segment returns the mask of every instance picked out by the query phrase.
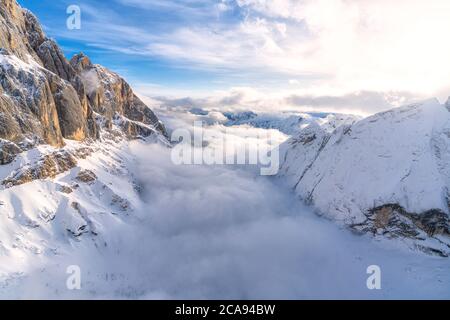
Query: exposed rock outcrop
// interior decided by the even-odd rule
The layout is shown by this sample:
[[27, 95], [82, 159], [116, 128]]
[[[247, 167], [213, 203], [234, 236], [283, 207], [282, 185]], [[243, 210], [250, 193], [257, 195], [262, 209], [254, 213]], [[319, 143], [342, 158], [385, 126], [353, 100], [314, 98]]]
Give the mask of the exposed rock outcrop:
[[86, 55], [80, 53], [72, 58], [70, 63], [73, 68], [81, 78], [86, 89], [87, 95], [89, 102], [95, 112], [105, 117], [108, 127], [115, 118], [120, 120], [127, 134], [132, 137], [141, 135], [145, 136], [152, 133], [147, 130], [148, 126], [152, 126], [155, 130], [166, 135], [165, 129], [163, 125], [152, 111], [136, 96], [127, 82], [118, 75], [99, 65], [94, 65]]
[[49, 75], [48, 77], [50, 81], [52, 92], [57, 110], [62, 136], [67, 139], [82, 141], [87, 137], [91, 136], [88, 127], [88, 123], [87, 121], [89, 113], [89, 108], [87, 104], [83, 105], [80, 100], [76, 90], [64, 80], [54, 75]]
[[32, 63], [26, 63], [3, 49], [0, 53], [0, 93], [2, 98], [0, 100], [0, 118], [6, 121], [0, 125], [2, 126], [0, 138], [18, 142], [27, 137], [38, 137], [44, 142], [56, 146], [63, 146], [63, 139], [59, 122], [57, 110], [51, 87], [45, 72], [36, 65]]
[[89, 184], [97, 180], [97, 175], [96, 177], [95, 173], [90, 170], [83, 170], [79, 172], [76, 178], [79, 182], [81, 182]]
[[71, 153], [62, 151], [63, 152], [56, 152], [44, 156], [35, 164], [31, 166], [25, 166], [14, 172], [6, 179], [1, 183], [7, 188], [20, 185], [36, 180], [40, 180], [50, 178], [55, 178], [59, 174], [67, 171], [73, 168], [77, 165], [77, 159]]
[[[22, 60], [26, 60], [30, 55], [35, 61], [39, 62], [39, 59], [36, 53], [33, 49], [33, 43], [34, 39], [38, 39], [43, 36], [43, 32], [33, 15], [28, 16], [28, 12], [20, 7], [15, 0], [2, 0], [0, 3], [0, 47], [6, 49]], [[32, 17], [34, 21], [31, 20]]]
[[366, 213], [367, 219], [362, 223], [351, 225], [352, 229], [366, 233], [371, 233], [374, 235], [382, 235], [390, 238], [413, 239], [419, 242], [426, 240], [427, 237], [436, 240], [438, 246], [435, 245], [426, 247], [420, 244], [420, 248], [430, 253], [445, 257], [449, 256], [450, 252], [450, 247], [449, 240], [445, 241], [450, 235], [450, 223], [449, 216], [444, 212], [438, 209], [433, 209], [418, 213], [409, 212], [401, 206], [397, 204], [387, 204], [371, 209]]
[[11, 163], [14, 159], [16, 155], [22, 152], [22, 149], [14, 143], [7, 141], [0, 141], [0, 165], [3, 165]]

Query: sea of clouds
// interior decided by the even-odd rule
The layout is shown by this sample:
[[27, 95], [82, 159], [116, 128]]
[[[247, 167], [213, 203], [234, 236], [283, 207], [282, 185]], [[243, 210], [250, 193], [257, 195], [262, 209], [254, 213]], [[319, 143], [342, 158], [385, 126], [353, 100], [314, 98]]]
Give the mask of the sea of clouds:
[[[119, 219], [107, 226], [102, 235], [103, 243], [83, 240], [70, 250], [49, 260], [33, 260], [30, 274], [12, 276], [6, 292], [8, 297], [34, 298], [38, 297], [71, 298], [160, 299], [262, 299], [357, 298], [368, 299], [391, 298], [450, 298], [448, 260], [412, 251], [399, 242], [375, 240], [368, 236], [356, 235], [332, 222], [317, 216], [310, 207], [305, 206], [279, 178], [262, 176], [255, 167], [239, 166], [175, 165], [171, 160], [171, 149], [161, 145], [135, 141], [130, 144], [130, 152], [135, 160], [127, 165], [142, 187], [140, 203], [134, 203], [135, 211], [128, 219]], [[64, 268], [69, 265], [80, 266], [83, 290], [68, 291], [65, 285], [67, 276]], [[381, 290], [369, 290], [367, 286], [367, 269], [374, 265], [381, 267]], [[231, 133], [234, 141], [239, 142], [251, 131], [260, 129], [236, 127]], [[176, 116], [178, 126], [189, 126], [192, 117], [186, 113], [186, 117]], [[213, 123], [204, 130], [220, 130], [222, 125]], [[281, 140], [287, 137], [280, 133]]]

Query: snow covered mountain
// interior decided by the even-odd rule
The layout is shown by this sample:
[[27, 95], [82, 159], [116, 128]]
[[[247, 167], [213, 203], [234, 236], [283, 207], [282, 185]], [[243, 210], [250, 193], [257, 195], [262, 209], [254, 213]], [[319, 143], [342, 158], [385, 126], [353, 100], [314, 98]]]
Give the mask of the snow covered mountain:
[[[106, 212], [114, 214], [132, 211], [132, 199], [137, 197], [138, 188], [132, 175], [123, 164], [126, 154], [127, 142], [131, 139], [139, 138], [167, 144], [165, 128], [156, 116], [133, 92], [130, 86], [118, 75], [99, 65], [93, 64], [85, 54], [78, 54], [68, 61], [56, 43], [45, 35], [36, 17], [29, 11], [20, 7], [15, 0], [0, 1], [0, 216], [1, 226], [0, 254], [7, 255], [11, 252], [32, 253], [44, 253], [71, 239], [76, 242], [83, 235], [99, 235], [98, 229], [107, 224], [111, 219], [98, 224], [92, 212]], [[121, 184], [113, 184], [114, 178]]]
[[[32, 235], [19, 241], [26, 243], [25, 250], [46, 251], [39, 246], [42, 240], [55, 245], [40, 232], [48, 227], [48, 234], [66, 233], [75, 239], [86, 233], [98, 234], [83, 201], [73, 199], [77, 191], [91, 193], [91, 201], [97, 202], [97, 210], [110, 211], [117, 205], [121, 211], [131, 210], [128, 199], [134, 196], [132, 177], [129, 189], [126, 181], [122, 181], [120, 189], [115, 190], [99, 173], [102, 169], [117, 175], [124, 170], [119, 168], [123, 155], [114, 155], [118, 148], [124, 148], [128, 139], [151, 137], [151, 140], [167, 143], [165, 128], [155, 115], [133, 92], [129, 85], [118, 75], [99, 65], [94, 65], [86, 55], [80, 53], [68, 61], [56, 43], [45, 36], [37, 19], [32, 13], [20, 7], [15, 0], [8, 0], [0, 2], [0, 191], [2, 219], [2, 236], [1, 247], [5, 250], [23, 247], [17, 242], [17, 229], [38, 228], [40, 236]], [[95, 165], [96, 170], [86, 169], [82, 164], [88, 157], [102, 162]], [[95, 193], [96, 185], [101, 185], [101, 196]], [[100, 205], [106, 197], [107, 207]], [[32, 238], [39, 239], [33, 244]], [[42, 186], [46, 191], [39, 191]], [[66, 180], [62, 184], [59, 179]]]
[[[27, 270], [27, 277], [32, 271], [32, 265], [44, 260], [51, 264], [63, 254], [74, 255], [76, 244], [82, 242], [94, 252], [98, 248], [107, 246], [109, 241], [118, 236], [110, 231], [128, 219], [135, 221], [138, 217], [137, 208], [141, 203], [138, 199], [141, 192], [137, 177], [129, 170], [133, 165], [129, 150], [130, 140], [142, 140], [159, 143], [165, 148], [168, 144], [165, 127], [152, 111], [134, 93], [128, 83], [117, 74], [99, 65], [93, 64], [88, 57], [81, 53], [68, 60], [54, 41], [46, 37], [36, 17], [29, 11], [20, 7], [15, 0], [1, 0], [0, 5], [0, 232], [0, 297], [15, 297], [10, 283], [22, 279], [23, 273], [19, 270]], [[23, 290], [19, 289], [16, 294], [22, 297]]]
[[338, 126], [356, 121], [362, 118], [355, 115], [332, 113], [315, 113], [293, 112], [255, 112], [251, 111], [221, 112], [216, 110], [210, 111], [199, 108], [192, 108], [188, 112], [197, 117], [197, 120], [201, 120], [207, 124], [222, 124], [227, 127], [240, 126], [247, 126], [255, 128], [268, 129], [275, 129], [289, 136], [293, 135], [312, 123], [317, 123], [334, 129]]
[[446, 256], [450, 255], [450, 225], [449, 221], [450, 199], [450, 108], [440, 104], [436, 99], [384, 112], [350, 124], [345, 124], [335, 129], [315, 123], [308, 126], [280, 147], [283, 161], [280, 175], [286, 178], [299, 197], [311, 204], [321, 214], [347, 225], [356, 230], [386, 236], [412, 239], [413, 245], [428, 252]]
[[292, 134], [307, 126], [312, 122], [317, 122], [323, 124], [327, 123], [333, 127], [333, 122], [337, 123], [341, 123], [341, 121], [350, 121], [360, 119], [358, 116], [332, 113], [289, 113], [288, 112], [282, 113], [256, 113], [249, 111], [245, 112], [239, 112], [235, 113], [231, 112], [225, 112], [224, 114], [227, 119], [225, 123], [227, 126], [248, 125], [258, 128], [271, 129], [277, 129], [286, 134]]

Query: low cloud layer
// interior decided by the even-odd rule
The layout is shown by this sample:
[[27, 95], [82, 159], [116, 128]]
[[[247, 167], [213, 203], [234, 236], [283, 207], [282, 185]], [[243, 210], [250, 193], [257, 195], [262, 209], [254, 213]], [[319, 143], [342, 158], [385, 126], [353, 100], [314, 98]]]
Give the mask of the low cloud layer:
[[[435, 259], [421, 253], [413, 252], [398, 242], [384, 240], [377, 242], [367, 236], [358, 236], [314, 214], [310, 208], [303, 205], [278, 178], [261, 177], [253, 170], [243, 167], [209, 166], [175, 166], [170, 160], [170, 148], [133, 141], [130, 152], [136, 160], [130, 169], [142, 185], [141, 200], [130, 215], [112, 217], [112, 221], [102, 226], [101, 235], [91, 240], [87, 238], [65, 250], [58, 250], [58, 255], [31, 260], [26, 269], [35, 271], [27, 274], [17, 273], [3, 280], [7, 288], [0, 293], [9, 297], [32, 298], [69, 298], [200, 299], [289, 299], [326, 298], [334, 299], [397, 298], [450, 298], [448, 266], [447, 259]], [[68, 265], [79, 265], [82, 275], [82, 291], [70, 291], [65, 287], [67, 276], [66, 269]], [[366, 283], [368, 277], [367, 268], [372, 265], [380, 266], [382, 290], [368, 290]]]
[[234, 88], [228, 91], [217, 92], [216, 95], [202, 98], [197, 98], [189, 97], [183, 98], [155, 97], [145, 100], [155, 108], [174, 111], [187, 110], [194, 108], [199, 108], [212, 111], [224, 112], [225, 111], [242, 111], [247, 110], [257, 112], [321, 112], [344, 113], [363, 115], [369, 115], [425, 99], [426, 96], [417, 95], [407, 92], [392, 92], [358, 91], [344, 94], [328, 95], [314, 95], [301, 92], [297, 94], [295, 90], [287, 91], [282, 94], [274, 94], [268, 93], [262, 90], [257, 90], [250, 88]]
[[[310, 208], [303, 206], [280, 181], [256, 176], [250, 171], [224, 167], [198, 166], [175, 166], [168, 161], [168, 151], [156, 146], [145, 146], [138, 143], [132, 149], [138, 159], [137, 169], [144, 184], [145, 205], [141, 215], [146, 217], [131, 237], [128, 233], [124, 239], [126, 249], [129, 244], [140, 244], [130, 250], [123, 250], [125, 266], [133, 265], [136, 279], [132, 279], [132, 286], [142, 287], [143, 297], [160, 298], [256, 299], [261, 298], [364, 298], [437, 296], [442, 297], [450, 294], [432, 284], [438, 279], [425, 283], [413, 275], [418, 272], [428, 273], [440, 262], [432, 262], [426, 257], [397, 250], [387, 251], [379, 247], [368, 238], [354, 235], [314, 215]], [[382, 269], [384, 291], [371, 291], [366, 288], [367, 266], [377, 263]], [[404, 272], [411, 267], [414, 272]]]
[[370, 114], [401, 106], [408, 103], [418, 100], [417, 96], [407, 92], [391, 92], [387, 93], [368, 91], [361, 91], [339, 96], [325, 95], [321, 96], [301, 95], [292, 95], [284, 99], [287, 105], [296, 106], [300, 108], [304, 107], [323, 111], [325, 110], [338, 112], [347, 111], [365, 114]]

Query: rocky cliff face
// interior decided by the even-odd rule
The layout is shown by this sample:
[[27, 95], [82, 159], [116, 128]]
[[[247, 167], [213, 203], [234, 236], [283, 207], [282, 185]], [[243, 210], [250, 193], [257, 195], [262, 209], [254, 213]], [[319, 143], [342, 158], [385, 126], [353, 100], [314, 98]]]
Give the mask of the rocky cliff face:
[[165, 129], [153, 112], [135, 95], [129, 85], [119, 76], [103, 67], [91, 63], [88, 57], [82, 54], [75, 56], [69, 63], [56, 43], [45, 35], [36, 17], [29, 11], [21, 8], [14, 0], [1, 0], [0, 5], [0, 134], [1, 143], [0, 162], [6, 162], [12, 158], [11, 151], [19, 152], [23, 147], [42, 143], [57, 146], [64, 146], [64, 139], [81, 141], [88, 138], [97, 139], [101, 130], [109, 130], [113, 123], [120, 127], [129, 138], [158, 134], [165, 135]]
[[113, 122], [117, 122], [130, 137], [143, 135], [147, 136], [154, 130], [165, 134], [165, 128], [155, 115], [134, 93], [129, 84], [118, 75], [99, 65], [92, 64], [89, 58], [81, 53], [71, 59], [70, 64], [77, 75], [77, 79], [81, 79], [81, 87], [85, 88], [85, 93], [88, 100], [88, 104], [92, 109], [95, 114], [99, 114], [104, 118], [106, 127], [110, 127]]

